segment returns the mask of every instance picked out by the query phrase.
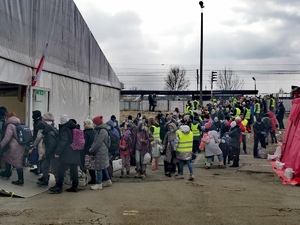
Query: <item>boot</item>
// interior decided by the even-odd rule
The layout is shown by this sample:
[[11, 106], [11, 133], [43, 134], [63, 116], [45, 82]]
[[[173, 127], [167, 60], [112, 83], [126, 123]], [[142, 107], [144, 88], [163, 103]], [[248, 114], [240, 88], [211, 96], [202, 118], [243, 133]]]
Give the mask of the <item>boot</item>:
[[8, 179], [10, 178], [11, 174], [11, 165], [7, 163], [5, 163], [5, 171], [1, 171], [0, 174], [0, 176], [5, 178]]
[[234, 160], [233, 163], [234, 164], [229, 167], [233, 168], [239, 167], [239, 161], [238, 160]]
[[49, 191], [55, 194], [59, 194], [62, 193], [62, 187], [57, 185], [56, 183], [55, 186], [49, 188]]
[[224, 163], [223, 162], [219, 162], [218, 168], [219, 167], [221, 169], [225, 168]]
[[19, 168], [18, 170], [17, 168], [18, 180], [14, 181], [12, 181], [12, 184], [16, 185], [23, 186], [24, 182], [23, 169], [24, 168]]
[[96, 184], [96, 171], [94, 170], [89, 170], [89, 172], [91, 179], [88, 183], [89, 184]]
[[49, 174], [47, 178], [41, 177], [43, 179], [39, 180], [40, 178], [38, 179], [39, 181], [37, 183], [38, 185], [43, 186], [48, 186], [50, 176]]
[[206, 163], [205, 165], [205, 169], [210, 169], [211, 163]]

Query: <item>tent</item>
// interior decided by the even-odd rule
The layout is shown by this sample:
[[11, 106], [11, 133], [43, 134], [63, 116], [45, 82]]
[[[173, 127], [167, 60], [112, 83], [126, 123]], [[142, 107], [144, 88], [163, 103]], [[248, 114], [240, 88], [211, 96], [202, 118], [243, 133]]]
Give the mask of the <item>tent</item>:
[[[285, 164], [283, 170], [279, 170], [274, 166], [275, 171], [283, 180], [283, 184], [300, 185], [300, 122], [300, 98], [298, 98], [293, 100], [292, 105], [285, 132], [284, 137], [281, 148], [281, 162]], [[289, 179], [284, 176], [284, 171], [288, 168], [292, 168], [294, 172], [294, 178]], [[274, 163], [270, 162], [274, 165]]]
[[[49, 1], [25, 0], [2, 0], [0, 4], [0, 18], [1, 22], [0, 37], [0, 105], [5, 106], [8, 110], [16, 113], [22, 122], [32, 126], [32, 110], [40, 110], [43, 114], [49, 111], [53, 113], [57, 125], [61, 114], [66, 114], [71, 118], [75, 119], [81, 124], [84, 119], [100, 115], [104, 116], [105, 120], [109, 120], [112, 114], [119, 118], [119, 98], [122, 85], [75, 4], [72, 0], [55, 0]], [[35, 74], [38, 65], [46, 45], [48, 46], [45, 56], [45, 61], [41, 77], [36, 86], [31, 86], [32, 78]]]

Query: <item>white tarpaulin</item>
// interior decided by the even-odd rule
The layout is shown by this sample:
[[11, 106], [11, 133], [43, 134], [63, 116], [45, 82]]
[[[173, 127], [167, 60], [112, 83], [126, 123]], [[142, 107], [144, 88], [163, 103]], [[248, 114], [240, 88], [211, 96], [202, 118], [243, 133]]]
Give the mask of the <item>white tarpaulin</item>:
[[[113, 70], [74, 3], [72, 0], [25, 0], [1, 0], [0, 5], [0, 57], [17, 63], [30, 68], [36, 68], [47, 42], [49, 44], [43, 69], [52, 73], [59, 74], [88, 82], [114, 87], [120, 90], [120, 83]], [[31, 73], [27, 72], [18, 73], [1, 73], [1, 81], [9, 82], [11, 80], [10, 76], [25, 76], [25, 79], [17, 79], [24, 85], [29, 85], [31, 80], [27, 78]]]

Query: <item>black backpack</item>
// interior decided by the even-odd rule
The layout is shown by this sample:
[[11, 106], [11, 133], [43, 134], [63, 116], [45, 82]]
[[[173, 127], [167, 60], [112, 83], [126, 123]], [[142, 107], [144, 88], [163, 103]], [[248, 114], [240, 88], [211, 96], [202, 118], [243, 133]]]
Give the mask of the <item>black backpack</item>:
[[[107, 131], [109, 139], [109, 143], [105, 143], [104, 141], [105, 144], [108, 148], [109, 153], [113, 155], [115, 155], [119, 148], [119, 138], [115, 135], [109, 130], [105, 129]], [[99, 131], [100, 132], [101, 128]], [[102, 129], [104, 129], [103, 127]]]
[[17, 137], [16, 138], [19, 144], [22, 145], [28, 145], [32, 140], [32, 133], [29, 127], [29, 126], [22, 124], [18, 124], [14, 126], [16, 126]]

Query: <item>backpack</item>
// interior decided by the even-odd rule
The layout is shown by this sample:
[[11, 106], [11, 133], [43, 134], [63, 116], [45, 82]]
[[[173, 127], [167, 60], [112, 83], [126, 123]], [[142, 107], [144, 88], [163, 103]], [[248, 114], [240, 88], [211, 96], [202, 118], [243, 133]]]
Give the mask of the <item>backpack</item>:
[[208, 133], [204, 133], [202, 138], [201, 141], [201, 142], [205, 142], [203, 143], [208, 144], [209, 143], [211, 139]]
[[74, 128], [76, 129], [73, 129], [73, 141], [71, 145], [71, 146], [74, 151], [78, 150], [82, 150], [83, 149], [85, 144], [84, 133], [82, 130], [78, 129]]
[[115, 135], [109, 130], [107, 130], [110, 141], [110, 145], [107, 145], [108, 149], [110, 154], [115, 154], [116, 152], [119, 148], [119, 138]]
[[111, 132], [111, 131], [104, 128], [102, 128], [98, 131], [100, 132], [101, 129], [105, 129], [107, 131], [108, 135], [108, 139], [109, 139], [108, 143], [106, 143], [104, 142], [107, 147], [110, 154], [114, 155], [119, 148], [119, 138]]
[[17, 137], [16, 139], [20, 145], [25, 145], [29, 144], [32, 140], [32, 133], [29, 127], [29, 126], [22, 124], [18, 124], [14, 126], [16, 126]]

